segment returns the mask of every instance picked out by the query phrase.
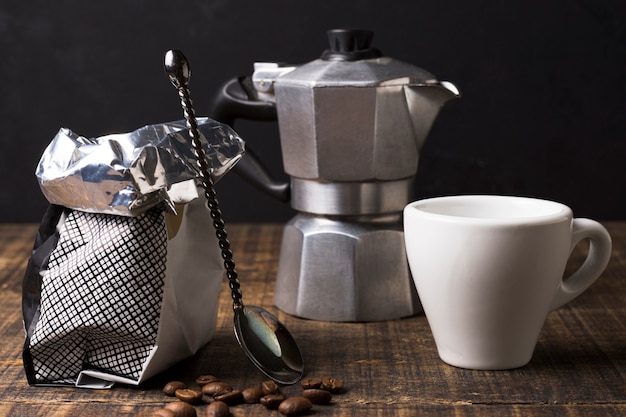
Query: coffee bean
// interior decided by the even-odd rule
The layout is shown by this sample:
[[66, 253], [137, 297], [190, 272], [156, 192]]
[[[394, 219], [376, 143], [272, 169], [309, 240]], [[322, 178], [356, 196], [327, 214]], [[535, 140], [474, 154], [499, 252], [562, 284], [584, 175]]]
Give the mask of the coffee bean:
[[176, 417], [176, 413], [174, 411], [167, 409], [163, 408], [163, 409], [156, 410], [152, 415], [152, 417]]
[[180, 400], [184, 402], [192, 404], [196, 404], [200, 402], [202, 398], [202, 392], [196, 390], [190, 389], [179, 389], [175, 391], [175, 396]]
[[243, 398], [244, 403], [249, 404], [253, 404], [258, 403], [260, 402], [260, 398], [264, 395], [261, 389], [256, 387], [251, 387], [253, 388], [248, 388], [243, 390], [242, 392]]
[[172, 411], [175, 413], [175, 417], [197, 417], [196, 411], [194, 407], [186, 402], [179, 401], [175, 401], [167, 404], [164, 408]]
[[264, 381], [261, 386], [262, 391], [264, 395], [276, 394], [280, 394], [280, 389], [278, 385], [273, 381], [271, 380], [267, 380], [269, 381]]
[[197, 385], [201, 387], [205, 385], [210, 382], [220, 381], [219, 380], [218, 378], [212, 375], [199, 375], [201, 376], [197, 377], [195, 381]]
[[321, 388], [328, 391], [332, 393], [338, 393], [342, 391], [343, 389], [343, 382], [340, 380], [335, 378], [329, 377], [327, 378], [323, 378]]
[[229, 405], [235, 405], [243, 403], [243, 396], [240, 390], [233, 390], [218, 394], [214, 395], [214, 399], [217, 401], [221, 401]]
[[302, 396], [310, 400], [314, 404], [328, 404], [332, 399], [332, 394], [328, 391], [321, 389], [306, 389], [302, 391]]
[[225, 392], [232, 391], [233, 387], [229, 384], [225, 382], [218, 381], [214, 381], [206, 384], [202, 386], [202, 393], [208, 395], [213, 396], [225, 393]]
[[300, 382], [303, 389], [313, 389], [320, 388], [322, 384], [322, 379], [320, 378], [308, 378]]
[[313, 404], [309, 399], [302, 397], [291, 397], [284, 400], [278, 407], [278, 411], [284, 415], [289, 416], [295, 415], [302, 414], [308, 411], [312, 408]]
[[164, 395], [173, 397], [175, 394], [176, 390], [186, 388], [186, 384], [180, 381], [172, 381], [170, 382], [169, 382], [164, 386], [163, 391]]
[[215, 401], [207, 406], [206, 411], [206, 417], [226, 417], [230, 416], [230, 411], [229, 406], [225, 403], [221, 401]]
[[270, 394], [260, 398], [260, 403], [267, 408], [270, 409], [274, 410], [278, 408], [281, 403], [285, 400], [285, 397], [281, 394]]

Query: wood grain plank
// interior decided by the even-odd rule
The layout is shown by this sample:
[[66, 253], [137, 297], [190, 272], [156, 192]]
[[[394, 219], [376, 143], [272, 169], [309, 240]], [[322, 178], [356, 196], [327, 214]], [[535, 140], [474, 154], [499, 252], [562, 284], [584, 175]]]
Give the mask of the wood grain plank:
[[[233, 224], [229, 229], [246, 304], [260, 305], [275, 313], [294, 334], [304, 354], [307, 376], [334, 376], [345, 380], [347, 389], [344, 394], [336, 396], [332, 405], [316, 408], [316, 416], [397, 416], [432, 415], [475, 416], [507, 415], [516, 416], [620, 416], [626, 414], [626, 291], [626, 223], [609, 223], [615, 246], [613, 257], [605, 274], [591, 289], [569, 305], [549, 314], [531, 364], [518, 370], [491, 372], [464, 370], [446, 365], [439, 360], [426, 319], [422, 316], [377, 323], [329, 323], [301, 319], [284, 314], [273, 306], [274, 280], [277, 268], [282, 227], [278, 225]], [[239, 388], [256, 385], [265, 379], [247, 360], [236, 343], [232, 328], [232, 307], [227, 285], [223, 284], [218, 315], [218, 328], [212, 341], [197, 354], [138, 387], [118, 386], [110, 390], [98, 391], [69, 388], [45, 388], [28, 386], [22, 369], [21, 350], [23, 339], [20, 304], [21, 275], [29, 255], [36, 227], [32, 225], [0, 225], [0, 333], [3, 341], [0, 348], [0, 416], [149, 415], [168, 401], [161, 393], [162, 386], [171, 379], [183, 379], [191, 384], [197, 375], [207, 373], [217, 375]], [[233, 406], [233, 415], [277, 415], [258, 406]], [[572, 266], [584, 257], [585, 248], [575, 250]], [[289, 396], [298, 394], [299, 386], [284, 387]]]
[[[374, 404], [349, 404], [345, 405], [331, 404], [324, 406], [316, 406], [310, 415], [329, 417], [356, 417], [365, 416], [406, 417], [425, 416], [468, 417], [501, 416], [514, 417], [623, 417], [626, 413], [626, 406], [609, 404], [599, 405], [557, 404], [551, 405], [506, 405], [498, 406], [463, 404], [448, 405], [444, 404], [432, 405], [415, 404], [408, 406], [393, 404], [382, 405]], [[0, 415], [10, 417], [89, 417], [118, 416], [150, 417], [154, 411], [159, 409], [161, 405], [110, 404], [95, 402], [65, 403], [35, 403], [27, 404], [0, 402]], [[282, 416], [276, 411], [270, 411], [259, 405], [231, 406], [232, 417], [260, 416], [275, 417]], [[206, 406], [196, 406], [198, 416], [204, 416]]]

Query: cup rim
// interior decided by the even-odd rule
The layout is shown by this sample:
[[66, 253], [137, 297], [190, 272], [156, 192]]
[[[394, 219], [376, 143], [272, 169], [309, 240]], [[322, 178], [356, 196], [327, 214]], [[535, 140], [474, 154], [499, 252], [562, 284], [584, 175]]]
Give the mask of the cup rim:
[[[573, 215], [571, 208], [561, 203], [550, 200], [529, 197], [502, 195], [471, 194], [467, 195], [452, 195], [427, 198], [411, 202], [404, 209], [404, 216], [419, 216], [427, 219], [460, 223], [483, 224], [502, 224], [506, 225], [519, 224], [537, 224], [556, 223], [572, 219]], [[506, 207], [511, 209], [510, 215], [500, 211], [500, 215], [477, 214], [476, 209], [480, 207], [492, 209], [497, 206], [501, 208]], [[470, 211], [474, 214], [459, 214], [460, 210]], [[530, 210], [534, 210], [531, 214]]]

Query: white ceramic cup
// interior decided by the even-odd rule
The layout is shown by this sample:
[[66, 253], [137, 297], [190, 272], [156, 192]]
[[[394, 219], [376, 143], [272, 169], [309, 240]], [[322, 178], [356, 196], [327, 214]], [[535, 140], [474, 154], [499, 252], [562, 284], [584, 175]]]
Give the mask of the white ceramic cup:
[[[524, 366], [529, 362], [548, 313], [573, 299], [587, 289], [605, 269], [611, 254], [611, 237], [599, 222], [587, 219], [574, 219], [570, 207], [550, 201], [520, 197], [469, 195], [433, 198], [414, 202], [404, 208], [404, 225], [406, 249], [411, 272], [441, 359], [447, 363], [461, 368], [488, 370], [510, 369]], [[567, 261], [573, 248], [584, 238], [590, 241], [589, 254], [581, 267], [569, 277], [563, 278]]]

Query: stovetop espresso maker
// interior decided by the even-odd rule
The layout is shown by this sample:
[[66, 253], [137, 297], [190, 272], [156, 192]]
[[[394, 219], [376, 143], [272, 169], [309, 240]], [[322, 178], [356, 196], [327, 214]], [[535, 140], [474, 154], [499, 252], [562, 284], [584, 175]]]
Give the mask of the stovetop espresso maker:
[[236, 118], [278, 121], [284, 170], [290, 177], [289, 183], [280, 183], [271, 178], [262, 164], [248, 148], [246, 156], [236, 165], [235, 172], [270, 194], [289, 203], [298, 213], [284, 228], [275, 292], [275, 305], [287, 313], [304, 318], [327, 321], [378, 321], [410, 316], [422, 311], [408, 267], [402, 228], [402, 209], [412, 200], [420, 150], [440, 109], [449, 100], [460, 95], [452, 83], [437, 80], [427, 71], [384, 55], [371, 46], [372, 31], [341, 29], [327, 32], [331, 48], [323, 52], [321, 58], [300, 66], [286, 66], [275, 63], [256, 63], [252, 76], [234, 78], [224, 85], [214, 103], [213, 118], [232, 125]]

